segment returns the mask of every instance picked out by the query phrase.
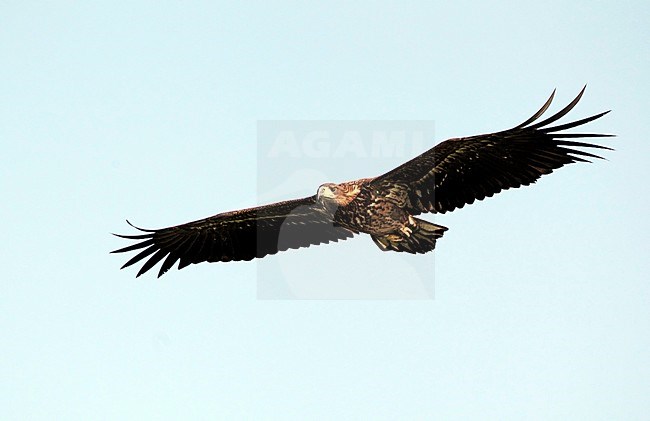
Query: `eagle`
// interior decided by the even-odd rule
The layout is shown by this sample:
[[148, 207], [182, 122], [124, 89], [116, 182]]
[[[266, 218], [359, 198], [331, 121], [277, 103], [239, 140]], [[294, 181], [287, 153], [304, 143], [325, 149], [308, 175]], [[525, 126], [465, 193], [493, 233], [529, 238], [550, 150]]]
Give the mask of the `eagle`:
[[202, 262], [248, 261], [291, 249], [296, 249], [348, 239], [358, 234], [368, 234], [380, 250], [416, 254], [430, 252], [448, 228], [415, 217], [424, 213], [446, 213], [506, 190], [532, 184], [542, 176], [569, 163], [590, 162], [589, 158], [603, 158], [584, 149], [613, 150], [605, 146], [578, 141], [574, 139], [608, 137], [614, 135], [593, 133], [567, 133], [566, 130], [581, 126], [604, 116], [608, 111], [567, 123], [552, 125], [575, 107], [585, 91], [585, 86], [574, 100], [554, 115], [538, 121], [552, 103], [555, 91], [538, 111], [524, 122], [510, 129], [492, 133], [445, 140], [422, 154], [380, 176], [339, 183], [326, 183], [319, 186], [315, 195], [246, 209], [222, 213], [200, 220], [160, 229], [142, 229], [126, 221], [140, 233], [132, 235], [113, 235], [137, 242], [110, 253], [139, 252], [124, 264], [122, 268], [144, 261], [136, 276], [140, 276], [162, 261], [158, 274], [159, 278], [178, 262], [178, 269]]

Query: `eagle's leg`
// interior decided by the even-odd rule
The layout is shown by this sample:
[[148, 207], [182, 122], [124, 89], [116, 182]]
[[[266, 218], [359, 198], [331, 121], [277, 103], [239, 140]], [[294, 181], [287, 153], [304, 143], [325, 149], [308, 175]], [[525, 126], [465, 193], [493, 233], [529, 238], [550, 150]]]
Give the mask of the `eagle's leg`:
[[441, 237], [448, 228], [409, 216], [407, 221], [402, 227], [390, 234], [378, 235], [372, 235], [373, 240], [382, 251], [390, 250], [399, 252], [418, 253], [425, 253], [434, 249], [436, 240]]
[[406, 237], [410, 237], [413, 231], [417, 226], [417, 223], [415, 219], [410, 215], [408, 215], [408, 220], [406, 224], [400, 228], [400, 230]]

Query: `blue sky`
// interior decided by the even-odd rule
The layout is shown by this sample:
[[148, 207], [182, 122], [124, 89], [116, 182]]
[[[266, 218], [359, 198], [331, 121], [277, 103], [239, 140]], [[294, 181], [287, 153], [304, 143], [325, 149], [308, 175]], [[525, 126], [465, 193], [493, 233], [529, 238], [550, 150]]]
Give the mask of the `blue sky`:
[[[562, 2], [364, 2], [225, 4], [214, 2], [5, 2], [0, 7], [0, 160], [4, 249], [0, 259], [4, 274], [0, 287], [0, 406], [3, 419], [279, 418], [284, 419], [646, 419], [650, 392], [650, 294], [647, 240], [649, 234], [647, 190], [649, 63], [648, 3]], [[434, 144], [449, 137], [496, 131], [522, 122], [558, 87], [555, 111], [573, 98], [586, 82], [588, 91], [572, 115], [579, 118], [611, 108], [613, 112], [590, 126], [590, 131], [617, 133], [606, 161], [565, 168], [529, 188], [513, 191], [435, 219], [450, 228], [435, 250], [435, 300], [259, 300], [257, 264], [205, 264], [171, 272], [159, 280], [150, 275], [134, 280], [135, 270], [118, 271], [125, 258], [107, 253], [125, 244], [110, 232], [128, 232], [124, 218], [146, 227], [167, 226], [258, 203], [257, 123], [262, 120], [434, 120]], [[307, 249], [309, 258], [328, 262], [342, 250], [363, 256], [355, 272], [392, 262], [365, 237], [339, 245]], [[353, 177], [373, 176], [387, 170], [368, 161], [345, 166]]]

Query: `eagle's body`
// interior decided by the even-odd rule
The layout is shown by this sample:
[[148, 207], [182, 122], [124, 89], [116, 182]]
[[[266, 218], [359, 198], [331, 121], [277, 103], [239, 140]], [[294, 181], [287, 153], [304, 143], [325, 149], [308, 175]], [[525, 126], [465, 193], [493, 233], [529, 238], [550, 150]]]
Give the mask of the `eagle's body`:
[[338, 224], [362, 232], [370, 234], [382, 234], [391, 232], [399, 228], [407, 222], [407, 214], [403, 209], [399, 200], [384, 194], [382, 189], [373, 188], [372, 179], [363, 179], [337, 184], [329, 183], [320, 187], [317, 199], [324, 207], [329, 208], [328, 202], [334, 202], [334, 221]]
[[447, 228], [414, 218], [405, 208], [408, 202], [406, 186], [396, 186], [392, 184], [372, 179], [363, 179], [337, 184], [330, 183], [320, 186], [317, 199], [323, 207], [328, 208], [328, 202], [333, 201], [336, 205], [332, 220], [336, 224], [354, 231], [370, 234], [377, 245], [383, 250], [404, 251], [414, 253], [418, 252], [422, 253], [432, 250], [435, 245], [435, 239], [440, 237]]
[[360, 233], [369, 234], [380, 249], [412, 253], [425, 253], [434, 249], [436, 241], [448, 228], [414, 217], [422, 213], [445, 213], [491, 196], [504, 190], [534, 183], [539, 177], [567, 164], [575, 162], [588, 162], [584, 157], [601, 158], [574, 147], [608, 149], [598, 145], [570, 140], [577, 138], [605, 137], [610, 135], [587, 133], [567, 133], [563, 130], [580, 126], [603, 116], [606, 112], [566, 124], [547, 127], [569, 112], [581, 98], [584, 89], [569, 105], [548, 119], [534, 123], [550, 106], [553, 95], [536, 114], [523, 123], [511, 129], [490, 134], [450, 139], [381, 176], [340, 183], [327, 183], [320, 186], [314, 196], [220, 214], [201, 220], [158, 230], [138, 229], [145, 234], [117, 236], [140, 241], [136, 244], [114, 251], [118, 253], [143, 249], [122, 267], [126, 267], [147, 258], [138, 276], [164, 259], [159, 272], [159, 277], [179, 261], [179, 269], [193, 263], [257, 259], [284, 250], [346, 239]]

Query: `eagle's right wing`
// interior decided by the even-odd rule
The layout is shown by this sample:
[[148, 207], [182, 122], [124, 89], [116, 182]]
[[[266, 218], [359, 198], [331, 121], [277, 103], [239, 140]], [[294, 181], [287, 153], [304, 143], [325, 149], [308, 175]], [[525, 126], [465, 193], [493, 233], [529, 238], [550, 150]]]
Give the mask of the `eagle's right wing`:
[[413, 214], [427, 212], [444, 213], [496, 194], [503, 190], [531, 184], [543, 175], [570, 163], [579, 162], [588, 162], [588, 158], [601, 158], [596, 155], [577, 148], [611, 149], [600, 145], [573, 140], [583, 138], [597, 138], [611, 136], [606, 134], [582, 133], [566, 133], [565, 130], [583, 125], [604, 116], [607, 112], [564, 124], [552, 126], [550, 125], [568, 113], [578, 102], [584, 91], [584, 87], [577, 97], [567, 106], [557, 113], [540, 122], [535, 122], [550, 106], [553, 94], [541, 109], [525, 122], [511, 129], [494, 133], [447, 140], [391, 171], [373, 180], [371, 186], [386, 192], [395, 189], [407, 192], [408, 201], [406, 209]]
[[115, 235], [122, 238], [140, 241], [135, 244], [111, 252], [120, 253], [144, 249], [124, 264], [122, 268], [147, 259], [137, 275], [145, 273], [164, 258], [158, 274], [159, 277], [180, 260], [178, 268], [182, 269], [192, 263], [246, 260], [262, 257], [282, 251], [351, 238], [357, 232], [335, 225], [330, 217], [316, 202], [316, 196], [281, 202], [253, 208], [223, 213], [204, 219], [172, 227], [155, 230], [144, 229], [132, 226], [145, 233], [137, 235]]

